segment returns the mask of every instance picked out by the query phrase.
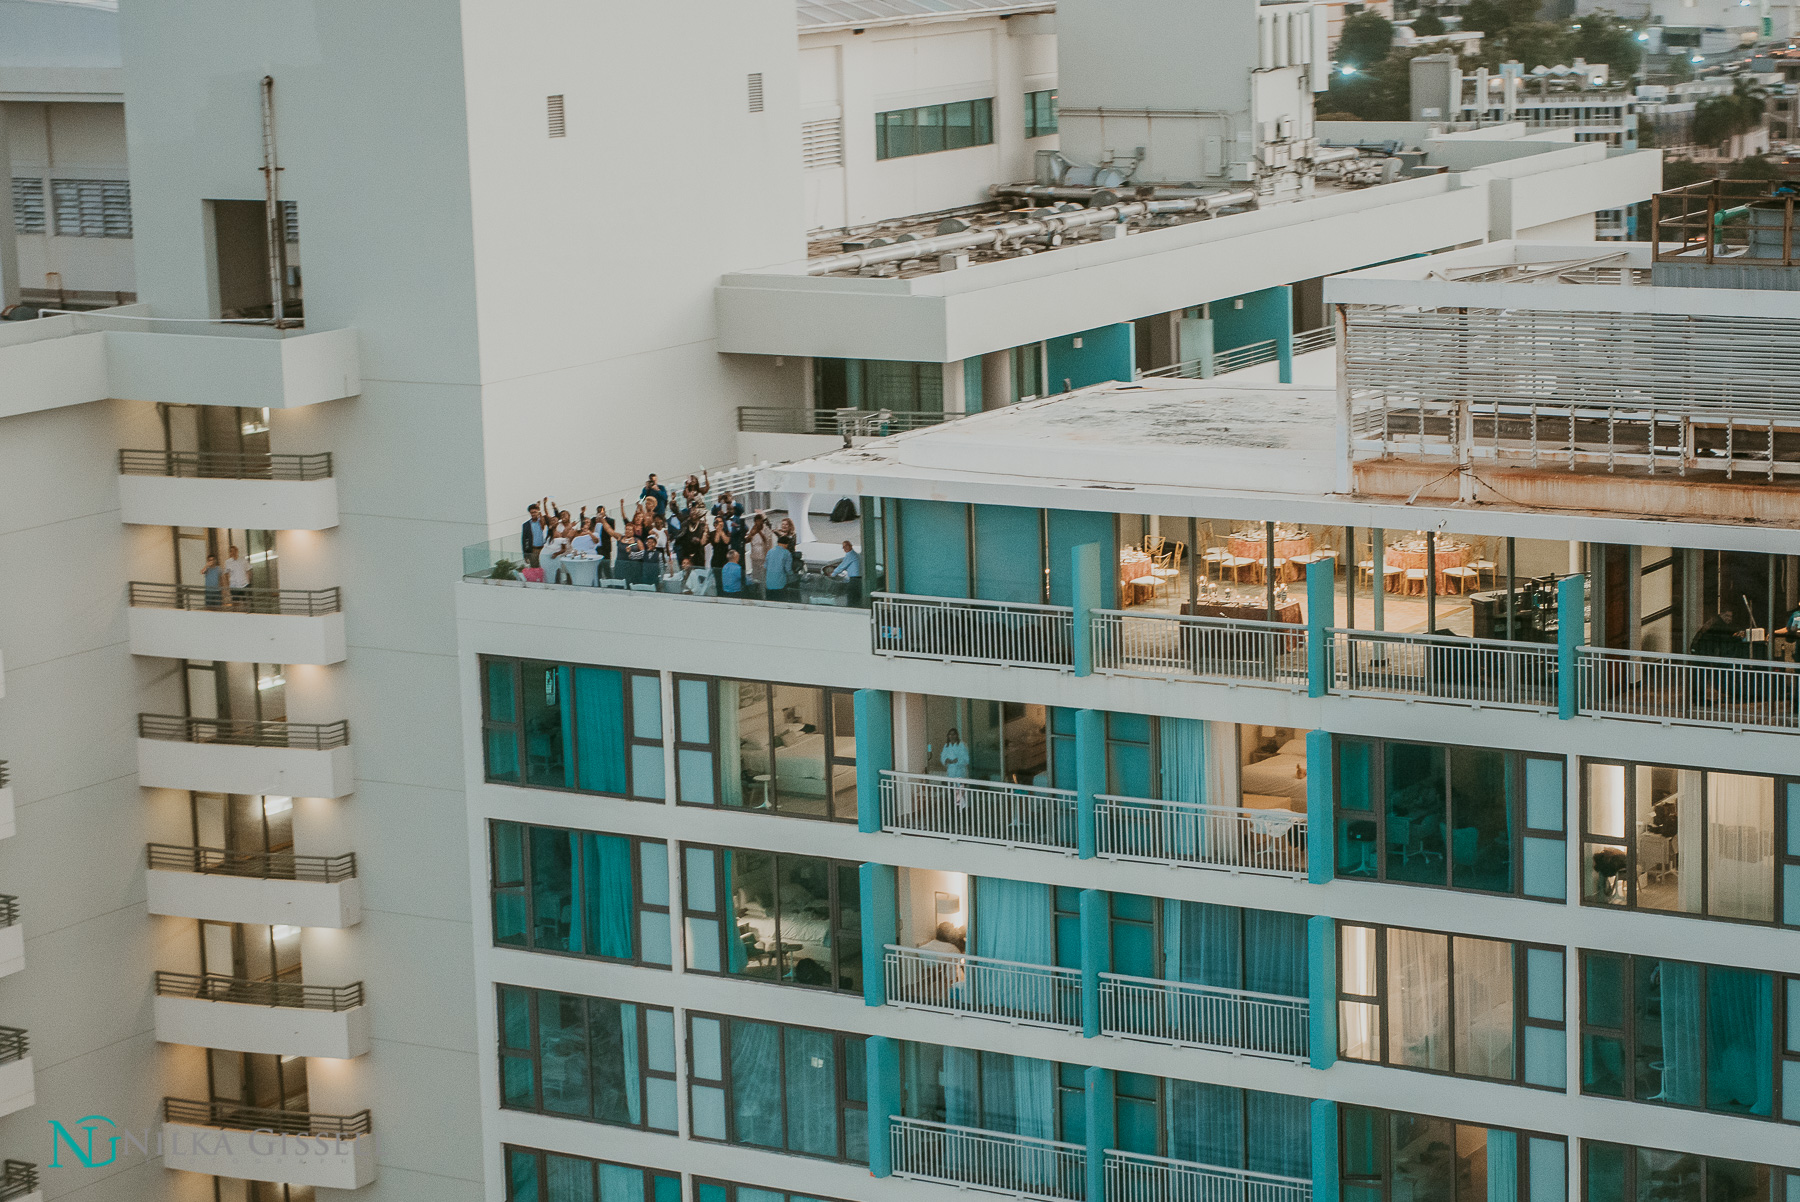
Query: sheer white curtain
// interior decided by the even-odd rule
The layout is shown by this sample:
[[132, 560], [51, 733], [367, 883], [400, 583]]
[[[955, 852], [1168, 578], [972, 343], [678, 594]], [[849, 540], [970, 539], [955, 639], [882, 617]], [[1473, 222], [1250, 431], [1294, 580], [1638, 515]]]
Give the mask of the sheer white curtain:
[[1773, 918], [1774, 846], [1774, 782], [1772, 778], [1713, 772], [1707, 774], [1708, 829], [1707, 850], [1707, 912], [1712, 915], [1766, 921]]
[[1455, 941], [1455, 972], [1454, 989], [1457, 1020], [1455, 1065], [1458, 1072], [1506, 1080], [1514, 1075], [1514, 980], [1513, 947], [1507, 942], [1459, 937]]
[[1208, 743], [1206, 761], [1205, 804], [1234, 807], [1239, 805], [1239, 767], [1236, 723], [1209, 720], [1205, 724]]
[[719, 758], [720, 803], [725, 806], [741, 806], [743, 802], [742, 760], [739, 727], [739, 684], [734, 681], [720, 680], [718, 684], [718, 726], [717, 743]]
[[1678, 865], [1678, 908], [1685, 913], [1700, 913], [1702, 909], [1702, 850], [1704, 825], [1702, 784], [1704, 775], [1700, 770], [1677, 770], [1678, 791], [1676, 798]]
[[1392, 928], [1386, 932], [1387, 946], [1386, 1016], [1388, 1035], [1388, 1059], [1390, 1063], [1442, 1070], [1450, 1069], [1448, 936], [1420, 931]]

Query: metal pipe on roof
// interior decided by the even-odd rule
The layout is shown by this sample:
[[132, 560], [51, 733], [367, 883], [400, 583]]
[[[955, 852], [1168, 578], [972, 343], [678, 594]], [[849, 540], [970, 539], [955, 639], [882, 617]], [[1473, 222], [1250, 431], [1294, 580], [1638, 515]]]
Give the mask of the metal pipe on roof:
[[1126, 221], [1135, 217], [1177, 212], [1208, 212], [1256, 200], [1257, 193], [1251, 188], [1199, 198], [1137, 201], [1071, 211], [1050, 213], [1028, 220], [894, 244], [825, 258], [809, 264], [806, 275], [814, 276], [918, 258], [927, 258], [954, 251], [1033, 238], [1096, 225]]
[[1337, 148], [1319, 148], [1312, 157], [1312, 161], [1315, 167], [1359, 157], [1361, 150], [1357, 147], [1341, 147]]

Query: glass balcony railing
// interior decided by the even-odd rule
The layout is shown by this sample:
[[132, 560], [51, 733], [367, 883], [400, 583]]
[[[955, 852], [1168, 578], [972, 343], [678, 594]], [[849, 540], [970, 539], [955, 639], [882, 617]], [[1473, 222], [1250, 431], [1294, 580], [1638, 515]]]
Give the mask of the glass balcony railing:
[[699, 601], [788, 605], [815, 605], [864, 608], [869, 604], [861, 577], [843, 578], [832, 576], [825, 565], [804, 564], [785, 588], [770, 589], [764, 580], [746, 579], [738, 592], [726, 592], [720, 574], [709, 569], [684, 572], [647, 561], [562, 558], [555, 562], [556, 581], [547, 578], [551, 568], [528, 566], [516, 537], [469, 545], [463, 551], [463, 578], [569, 590], [598, 590], [634, 596], [645, 594]]

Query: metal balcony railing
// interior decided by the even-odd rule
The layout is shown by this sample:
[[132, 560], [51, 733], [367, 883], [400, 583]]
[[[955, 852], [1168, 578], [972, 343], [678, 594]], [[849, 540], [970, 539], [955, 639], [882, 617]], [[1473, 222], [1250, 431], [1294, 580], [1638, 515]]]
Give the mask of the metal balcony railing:
[[888, 410], [870, 411], [851, 408], [831, 409], [809, 409], [793, 407], [741, 406], [737, 409], [738, 430], [742, 432], [874, 437], [931, 426], [964, 416], [960, 413], [892, 411]]
[[366, 1002], [362, 981], [343, 986], [322, 986], [283, 981], [245, 979], [216, 974], [194, 974], [158, 970], [154, 976], [156, 996], [233, 1003], [275, 1008], [318, 1010], [340, 1012], [361, 1006]]
[[205, 847], [151, 843], [146, 845], [148, 868], [157, 870], [330, 884], [358, 876], [355, 852], [332, 856], [298, 855], [288, 851], [266, 852], [247, 852]]
[[1253, 874], [1304, 877], [1307, 871], [1307, 815], [1288, 810], [1242, 808], [1096, 794], [1095, 829], [1097, 855], [1107, 858], [1220, 869]]
[[13, 895], [0, 895], [0, 930], [17, 924], [20, 914], [19, 898]]
[[873, 651], [878, 654], [1003, 665], [1067, 669], [1072, 663], [1072, 611], [1071, 607], [876, 593], [872, 603]]
[[1659, 193], [1652, 197], [1653, 252], [1656, 262], [1789, 266], [1800, 264], [1800, 248], [1795, 230], [1796, 207], [1793, 195], [1777, 195], [1774, 183], [1758, 180], [1712, 179]]
[[25, 1029], [0, 1025], [0, 1063], [8, 1063], [20, 1060], [27, 1056], [29, 1051], [28, 1033]]
[[35, 1163], [7, 1158], [0, 1166], [0, 1202], [10, 1199], [23, 1198], [37, 1191], [39, 1187], [38, 1169]]
[[895, 1116], [891, 1121], [890, 1140], [893, 1176], [990, 1191], [1047, 1202], [1079, 1202], [1086, 1197], [1086, 1148], [1081, 1145]]
[[348, 745], [348, 724], [345, 720], [329, 723], [310, 723], [200, 718], [139, 713], [138, 737], [160, 740], [290, 749], [327, 750]]
[[10, 775], [9, 762], [5, 760], [0, 760], [0, 788], [5, 788], [9, 786], [10, 782]]
[[332, 478], [333, 458], [330, 452], [304, 454], [197, 452], [148, 450], [120, 450], [119, 469], [121, 474], [198, 478], [254, 480], [308, 481]]
[[341, 612], [341, 591], [336, 587], [310, 590], [278, 589], [209, 590], [203, 585], [179, 585], [132, 581], [129, 585], [129, 605], [136, 607], [314, 617]]
[[1296, 356], [1324, 349], [1336, 345], [1336, 326], [1330, 324], [1310, 330], [1297, 332], [1292, 337], [1292, 353]]
[[[1213, 353], [1211, 364], [1212, 375], [1220, 375], [1279, 360], [1278, 341], [1269, 339]], [[1329, 325], [1306, 331], [1296, 332], [1291, 338], [1291, 355], [1298, 356], [1336, 345], [1336, 327]], [[1205, 361], [1197, 358], [1139, 372], [1137, 378], [1205, 378]]]
[[1185, 677], [1271, 685], [1299, 692], [1307, 687], [1308, 671], [1305, 625], [1278, 622], [1204, 617], [1137, 611], [1091, 610], [1095, 671], [1163, 677]]
[[1581, 712], [1608, 717], [1782, 732], [1800, 732], [1800, 664], [1588, 647], [1580, 648], [1577, 670], [1578, 702]]
[[1552, 711], [1558, 708], [1558, 649], [1551, 645], [1428, 634], [1401, 634], [1332, 628], [1334, 672], [1329, 690], [1342, 695], [1430, 699], [1486, 707]]
[[1104, 1033], [1198, 1048], [1259, 1055], [1292, 1060], [1305, 1060], [1309, 1049], [1309, 999], [1104, 973], [1100, 975], [1100, 1024]]
[[1073, 851], [1077, 846], [1077, 808], [1075, 791], [1034, 785], [1021, 785], [882, 770], [880, 787], [883, 829], [887, 831], [1050, 850]]
[[163, 1101], [164, 1122], [247, 1131], [268, 1131], [276, 1134], [351, 1137], [368, 1134], [372, 1132], [371, 1113], [367, 1108], [348, 1116], [252, 1107], [224, 1101], [209, 1102], [166, 1097]]
[[1011, 1024], [1071, 1028], [1081, 1027], [1081, 976], [1079, 970], [1055, 966], [1026, 964], [992, 958], [891, 945], [886, 945], [884, 961], [888, 1004], [1000, 1019]]
[[1312, 1184], [1309, 1179], [1284, 1177], [1239, 1169], [1219, 1167], [1109, 1149], [1105, 1152], [1106, 1202], [1311, 1202]]

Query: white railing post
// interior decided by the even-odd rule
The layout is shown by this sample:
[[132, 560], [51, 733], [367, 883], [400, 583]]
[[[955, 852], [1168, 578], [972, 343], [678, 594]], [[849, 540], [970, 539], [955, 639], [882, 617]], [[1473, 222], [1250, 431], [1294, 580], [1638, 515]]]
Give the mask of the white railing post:
[[882, 827], [886, 831], [1070, 852], [1075, 848], [1075, 792], [1063, 789], [885, 770], [881, 770]]
[[1080, 971], [1059, 966], [1026, 964], [979, 956], [890, 945], [885, 948], [884, 967], [888, 1004], [899, 1006], [990, 1017], [1017, 1024], [1071, 1028], [1080, 1027]]
[[1099, 857], [1215, 868], [1254, 873], [1300, 877], [1307, 875], [1307, 815], [1284, 809], [1259, 809], [1101, 795], [1096, 798], [1096, 850]]
[[1082, 1145], [898, 1116], [892, 1119], [890, 1135], [894, 1176], [990, 1191], [1050, 1202], [1081, 1202], [1085, 1197], [1086, 1148]]
[[1302, 1061], [1309, 1057], [1310, 1004], [1308, 999], [1113, 974], [1101, 974], [1101, 1028], [1103, 1033], [1194, 1047]]
[[871, 602], [871, 648], [877, 654], [1065, 670], [1071, 668], [1072, 612], [1070, 607], [876, 593]]

